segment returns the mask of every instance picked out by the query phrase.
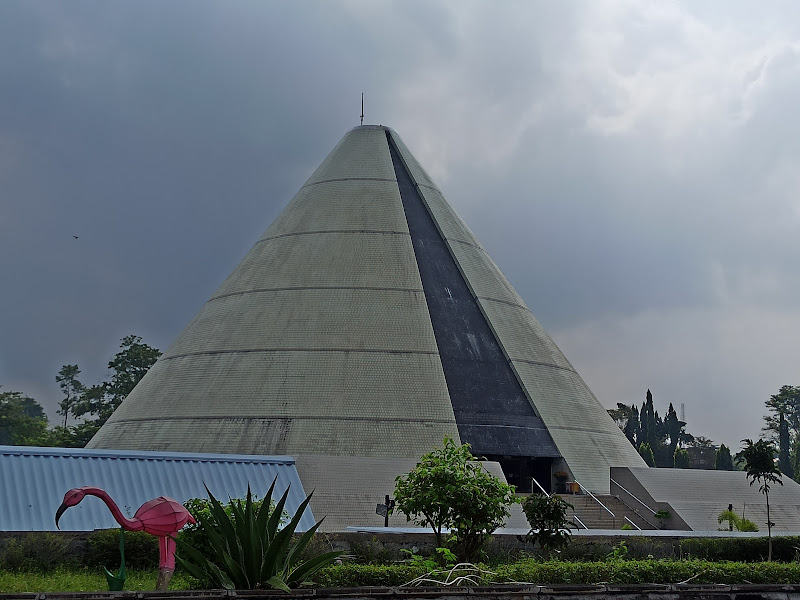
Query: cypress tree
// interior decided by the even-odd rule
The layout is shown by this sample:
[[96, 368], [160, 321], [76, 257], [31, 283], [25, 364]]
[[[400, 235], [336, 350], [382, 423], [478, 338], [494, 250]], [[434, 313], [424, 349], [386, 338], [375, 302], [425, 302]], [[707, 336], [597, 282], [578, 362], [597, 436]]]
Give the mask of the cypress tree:
[[715, 459], [714, 468], [717, 470], [723, 470], [732, 471], [734, 468], [732, 457], [729, 448], [722, 443], [715, 454]]
[[649, 467], [655, 467], [655, 461], [653, 453], [650, 445], [644, 442], [639, 445], [638, 451], [640, 455]]

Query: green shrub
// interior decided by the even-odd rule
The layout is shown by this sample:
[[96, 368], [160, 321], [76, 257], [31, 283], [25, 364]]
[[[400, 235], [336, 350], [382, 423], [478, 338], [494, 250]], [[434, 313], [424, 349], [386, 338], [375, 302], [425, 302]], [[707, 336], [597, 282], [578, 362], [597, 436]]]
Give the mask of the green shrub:
[[[159, 547], [158, 538], [144, 532], [137, 532], [125, 531], [125, 560], [127, 569], [142, 570], [157, 569], [159, 562]], [[119, 540], [119, 529], [95, 530], [87, 539], [89, 550], [85, 560], [88, 566], [97, 567], [105, 567], [115, 572], [120, 563]]]
[[[485, 470], [471, 453], [469, 444], [457, 445], [451, 438], [445, 437], [442, 447], [422, 456], [416, 467], [406, 475], [397, 477], [395, 490], [396, 510], [403, 512], [408, 520], [424, 527], [431, 527], [436, 535], [436, 547], [450, 546], [462, 561], [474, 561], [493, 532], [502, 525], [510, 514], [510, 506], [517, 501], [514, 495], [514, 488]], [[451, 531], [450, 538], [445, 542], [442, 531], [446, 528]]]
[[673, 462], [674, 468], [678, 469], [687, 469], [691, 468], [690, 459], [689, 455], [687, 450], [678, 447], [675, 450], [673, 456]]
[[3, 569], [15, 572], [26, 571], [33, 572], [46, 571], [52, 569], [54, 565], [62, 565], [72, 569], [79, 565], [73, 547], [76, 541], [50, 532], [38, 532], [24, 534], [6, 539], [0, 550], [0, 563]]
[[639, 445], [638, 452], [642, 458], [649, 467], [655, 467], [655, 460], [653, 452], [651, 447], [649, 443], [643, 442]]
[[367, 565], [351, 563], [346, 563], [339, 565], [327, 567], [317, 572], [313, 578], [314, 584], [321, 587], [388, 587], [399, 586], [429, 572], [426, 567], [419, 565], [396, 564], [392, 565]]
[[731, 530], [747, 532], [757, 532], [758, 528], [755, 523], [745, 518], [740, 516], [732, 510], [723, 510], [718, 516], [718, 523], [722, 524], [724, 522], [728, 523], [729, 527], [728, 529]]
[[523, 511], [531, 528], [528, 537], [534, 544], [538, 543], [543, 551], [559, 550], [569, 545], [571, 538], [570, 528], [575, 526], [567, 517], [567, 511], [574, 507], [559, 496], [547, 496], [543, 494], [532, 494], [523, 501]]
[[594, 584], [602, 582], [617, 584], [636, 584], [653, 583], [660, 584], [677, 583], [692, 578], [692, 583], [715, 583], [732, 584], [752, 582], [760, 584], [775, 583], [780, 584], [797, 582], [800, 575], [800, 563], [767, 563], [751, 564], [722, 562], [718, 563], [698, 560], [665, 560], [621, 561], [581, 563], [563, 562], [538, 562], [530, 560], [495, 568], [496, 582], [519, 582], [561, 584]]
[[[178, 534], [177, 538], [190, 545], [208, 557], [213, 553], [213, 549], [202, 523], [213, 523], [212, 504], [208, 498], [195, 498], [185, 501], [184, 505], [196, 520], [195, 524], [188, 523]], [[230, 522], [234, 524], [234, 502], [240, 502], [239, 498], [230, 500], [222, 506]], [[254, 511], [259, 511], [264, 501], [263, 499], [257, 499], [254, 495], [253, 502]], [[284, 511], [279, 522], [282, 527], [288, 520], [288, 516]], [[275, 505], [274, 501], [270, 501], [269, 508], [270, 512], [274, 509]]]
[[[680, 555], [715, 561], [759, 562], [765, 560], [768, 555], [768, 537], [759, 537], [757, 538], [689, 538], [681, 541], [679, 545]], [[795, 536], [773, 538], [773, 560], [789, 562], [794, 561], [797, 550], [800, 545], [800, 538]]]
[[209, 517], [201, 524], [213, 551], [207, 556], [181, 539], [176, 540], [179, 552], [175, 560], [203, 584], [216, 588], [243, 589], [273, 588], [289, 592], [290, 588], [305, 584], [314, 573], [340, 556], [341, 552], [328, 552], [305, 559], [302, 552], [311, 540], [321, 521], [293, 541], [293, 535], [311, 499], [310, 495], [302, 502], [288, 524], [281, 526], [283, 511], [289, 492], [288, 487], [271, 511], [271, 500], [277, 477], [269, 488], [265, 501], [256, 510], [249, 485], [245, 501], [235, 500], [230, 503], [233, 519], [227, 514], [224, 506], [207, 490], [211, 505]]
[[[705, 584], [721, 583], [726, 584], [756, 583], [761, 584], [789, 584], [800, 580], [800, 563], [762, 563], [754, 564], [723, 562], [718, 563], [699, 560], [662, 560], [582, 562], [548, 561], [544, 562], [528, 559], [511, 564], [492, 567], [487, 576], [491, 583], [574, 584], [672, 584], [692, 579], [692, 583]], [[425, 568], [406, 565], [372, 565], [344, 564], [321, 569], [313, 578], [315, 584], [322, 587], [400, 586], [426, 573]]]

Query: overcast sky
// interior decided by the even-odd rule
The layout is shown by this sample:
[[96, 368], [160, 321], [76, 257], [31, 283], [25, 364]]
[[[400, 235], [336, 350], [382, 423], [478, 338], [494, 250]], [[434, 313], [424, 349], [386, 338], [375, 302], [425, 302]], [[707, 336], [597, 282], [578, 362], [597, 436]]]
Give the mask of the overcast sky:
[[689, 431], [739, 448], [741, 438], [759, 436], [765, 401], [784, 384], [800, 385], [800, 3], [709, 1], [389, 2], [34, 1], [0, 2], [0, 386], [34, 396], [53, 415], [61, 396], [54, 377], [63, 364], [78, 363], [85, 384], [101, 382], [122, 336], [133, 333], [164, 351], [347, 130], [358, 124], [361, 92], [365, 93], [365, 122], [390, 125], [399, 133], [605, 406], [640, 403], [650, 387], [660, 413], [685, 402]]

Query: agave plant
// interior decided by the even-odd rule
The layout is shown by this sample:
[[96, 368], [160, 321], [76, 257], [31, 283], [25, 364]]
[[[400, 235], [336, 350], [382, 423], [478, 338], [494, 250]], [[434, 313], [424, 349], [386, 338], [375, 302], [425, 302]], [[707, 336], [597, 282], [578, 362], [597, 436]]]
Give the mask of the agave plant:
[[245, 501], [235, 500], [231, 502], [233, 519], [229, 518], [223, 506], [206, 487], [211, 505], [211, 518], [200, 523], [211, 545], [212, 556], [208, 557], [183, 540], [177, 539], [178, 554], [175, 558], [192, 576], [213, 587], [229, 589], [253, 589], [269, 587], [289, 592], [291, 588], [307, 583], [313, 573], [334, 561], [342, 552], [327, 552], [302, 561], [301, 555], [322, 522], [321, 520], [294, 541], [294, 532], [312, 496], [307, 496], [288, 523], [281, 528], [281, 519], [289, 491], [288, 487], [272, 511], [270, 506], [276, 480], [274, 480], [261, 506], [255, 505], [249, 486]]

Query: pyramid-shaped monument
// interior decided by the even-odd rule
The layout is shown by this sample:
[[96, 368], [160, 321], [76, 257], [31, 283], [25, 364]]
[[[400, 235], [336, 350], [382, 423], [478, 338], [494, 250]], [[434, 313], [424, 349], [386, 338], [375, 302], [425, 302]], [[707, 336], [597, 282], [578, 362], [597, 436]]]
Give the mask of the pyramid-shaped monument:
[[[474, 453], [500, 464], [509, 482], [530, 490], [531, 478], [550, 489], [559, 470], [594, 492], [608, 493], [610, 466], [643, 467], [643, 461], [462, 220], [393, 130], [380, 126], [360, 126], [348, 132], [255, 245], [91, 441], [90, 448], [294, 455], [305, 489], [317, 488], [315, 513], [330, 514], [329, 504], [371, 508], [393, 489], [393, 479], [448, 436], [471, 444]], [[369, 524], [367, 518], [341, 514], [338, 524]]]

